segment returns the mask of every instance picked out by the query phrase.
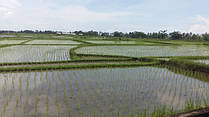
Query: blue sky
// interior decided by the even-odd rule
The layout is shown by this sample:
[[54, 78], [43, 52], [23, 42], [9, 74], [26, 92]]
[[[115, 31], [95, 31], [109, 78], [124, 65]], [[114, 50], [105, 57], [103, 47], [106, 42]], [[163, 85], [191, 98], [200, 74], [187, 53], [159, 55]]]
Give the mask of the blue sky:
[[22, 30], [26, 29], [37, 30], [35, 29], [44, 30], [54, 30], [67, 31], [82, 30], [87, 31], [89, 30], [106, 31], [110, 32], [117, 31], [127, 32], [132, 31], [155, 32], [160, 30], [177, 31], [187, 32], [202, 33], [209, 32], [209, 0], [0, 0], [0, 29]]

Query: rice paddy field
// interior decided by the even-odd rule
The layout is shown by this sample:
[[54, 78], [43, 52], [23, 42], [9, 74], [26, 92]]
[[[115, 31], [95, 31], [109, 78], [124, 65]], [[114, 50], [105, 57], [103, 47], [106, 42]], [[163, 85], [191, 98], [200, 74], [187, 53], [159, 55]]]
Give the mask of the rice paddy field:
[[0, 44], [2, 45], [7, 44], [19, 44], [28, 40], [0, 40]]
[[197, 109], [209, 107], [209, 68], [208, 64], [209, 56], [209, 47], [204, 45], [203, 42], [186, 42], [182, 44], [172, 41], [172, 44], [161, 42], [163, 41], [156, 42], [140, 40], [121, 41], [115, 40], [99, 40], [93, 41], [90, 37], [85, 40], [81, 37], [76, 37], [64, 35], [35, 35], [25, 36], [24, 40], [18, 40], [25, 34], [16, 35], [19, 39], [4, 39], [0, 41], [0, 75], [0, 117], [164, 117], [190, 111]]
[[143, 57], [158, 56], [156, 57], [163, 56], [209, 56], [209, 47], [207, 46], [201, 45], [186, 45], [182, 46], [93, 46], [81, 48], [75, 51], [78, 53], [82, 54], [86, 54], [105, 55], [117, 55], [124, 56], [139, 57]]
[[81, 44], [79, 43], [74, 41], [68, 40], [34, 40], [26, 43], [27, 44]]
[[200, 63], [207, 64], [209, 65], [209, 60], [194, 60], [194, 62]]
[[73, 39], [73, 37], [69, 36], [52, 36], [53, 38], [66, 39]]
[[17, 45], [17, 46], [6, 47], [4, 48], [0, 48], [1, 57], [0, 59], [0, 63], [8, 63], [33, 62], [38, 62], [55, 61], [70, 60], [70, 55], [69, 50], [75, 46], [41, 46], [36, 45], [38, 46], [21, 45]]
[[8, 37], [6, 38], [11, 37], [17, 37], [13, 35], [0, 35], [0, 38], [3, 38]]
[[134, 41], [85, 41], [87, 42], [97, 44], [136, 44], [136, 42]]
[[183, 75], [172, 72], [166, 69], [151, 67], [139, 67], [135, 68], [127, 68], [105, 69], [77, 70], [38, 72], [16, 73], [4, 73], [0, 74], [1, 78], [0, 80], [1, 84], [1, 99], [4, 104], [0, 106], [2, 109], [1, 114], [4, 116], [26, 116], [28, 117], [36, 115], [39, 117], [45, 117], [48, 113], [48, 116], [93, 116], [94, 114], [97, 116], [114, 116], [121, 115], [125, 116], [132, 115], [136, 116], [141, 113], [143, 113], [147, 108], [150, 112], [154, 111], [155, 107], [169, 109], [172, 107], [174, 112], [182, 111], [180, 110], [185, 108], [186, 102], [190, 103], [190, 99], [198, 104], [204, 104], [209, 101], [209, 89], [208, 82], [201, 81], [200, 79], [204, 79], [207, 80], [208, 75], [202, 75], [197, 79], [193, 76]]

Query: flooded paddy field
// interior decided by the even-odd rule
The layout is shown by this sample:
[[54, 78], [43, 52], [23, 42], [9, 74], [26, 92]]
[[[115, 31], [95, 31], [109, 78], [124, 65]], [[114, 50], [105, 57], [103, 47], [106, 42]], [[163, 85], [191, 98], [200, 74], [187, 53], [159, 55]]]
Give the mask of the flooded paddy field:
[[199, 63], [201, 63], [209, 65], [209, 60], [194, 60], [194, 62]]
[[14, 46], [10, 47], [0, 48], [1, 57], [0, 59], [0, 63], [10, 63], [27, 62], [40, 62], [51, 61], [55, 61], [70, 60], [70, 49], [76, 46], [33, 46], [21, 45], [17, 45], [19, 46]]
[[[22, 34], [12, 38], [2, 37], [0, 43], [1, 46], [0, 51], [0, 117], [162, 117], [159, 115], [173, 114], [187, 111], [202, 107], [208, 107], [209, 103], [209, 72], [201, 73], [194, 69], [190, 69], [184, 66], [183, 58], [195, 58], [194, 62], [205, 64], [198, 64], [188, 63], [195, 66], [186, 65], [192, 68], [204, 69], [203, 72], [207, 70], [209, 52], [209, 48], [201, 42], [196, 44], [187, 42], [181, 45], [182, 42], [171, 42], [165, 41], [160, 42], [141, 40], [128, 40], [124, 41], [114, 40], [96, 40], [64, 35], [29, 35]], [[183, 66], [182, 68], [168, 63], [173, 61], [182, 60], [179, 66]], [[110, 56], [102, 56], [104, 55], [112, 55]]]
[[136, 41], [85, 41], [87, 42], [97, 44], [136, 44]]
[[75, 51], [78, 53], [83, 54], [87, 54], [104, 55], [116, 55], [125, 56], [138, 57], [157, 56], [209, 56], [209, 48], [208, 46], [200, 45], [187, 45], [183, 46], [92, 46], [80, 48]]
[[81, 44], [79, 43], [74, 41], [68, 40], [35, 40], [31, 41], [25, 44]]
[[174, 112], [180, 112], [186, 108], [189, 104], [198, 105], [204, 105], [209, 103], [209, 85], [208, 74], [206, 74], [187, 72], [178, 73], [172, 72], [165, 68], [149, 67], [136, 67], [134, 68], [122, 68], [108, 69], [110, 68], [94, 69], [73, 70], [55, 71], [29, 72], [0, 73], [0, 115], [3, 117], [35, 117], [33, 116], [42, 117], [50, 116], [48, 117], [70, 117], [90, 117], [94, 116], [99, 117], [114, 116], [137, 116], [144, 112], [148, 115], [157, 109], [161, 109], [169, 112], [172, 108]]
[[14, 35], [0, 35], [0, 38], [4, 38], [13, 37], [17, 37]]
[[28, 40], [0, 40], [0, 44], [19, 44], [26, 41]]

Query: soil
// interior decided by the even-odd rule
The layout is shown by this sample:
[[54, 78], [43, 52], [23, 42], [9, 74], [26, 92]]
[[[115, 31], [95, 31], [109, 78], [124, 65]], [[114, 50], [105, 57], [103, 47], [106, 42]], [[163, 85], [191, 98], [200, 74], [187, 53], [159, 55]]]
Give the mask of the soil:
[[177, 114], [178, 115], [168, 116], [169, 117], [209, 117], [209, 107], [207, 108], [195, 110], [188, 112]]

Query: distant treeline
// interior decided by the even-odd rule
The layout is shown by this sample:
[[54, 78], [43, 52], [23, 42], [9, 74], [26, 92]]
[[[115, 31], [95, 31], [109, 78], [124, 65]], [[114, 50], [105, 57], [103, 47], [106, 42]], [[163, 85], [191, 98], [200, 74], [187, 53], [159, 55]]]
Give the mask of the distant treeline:
[[172, 33], [167, 33], [167, 31], [166, 30], [162, 30], [158, 32], [149, 33], [139, 32], [138, 31], [126, 33], [121, 32], [117, 32], [117, 31], [113, 33], [104, 32], [90, 31], [85, 32], [81, 31], [77, 31], [66, 33], [67, 32], [53, 31], [48, 31], [50, 30], [42, 31], [37, 30], [35, 31], [29, 30], [25, 30], [23, 31], [0, 31], [0, 35], [2, 33], [24, 33], [41, 34], [68, 34], [84, 36], [95, 36], [112, 37], [119, 37], [120, 39], [125, 38], [139, 38], [150, 39], [148, 38], [157, 39], [164, 39], [181, 40], [198, 40], [209, 41], [209, 33], [201, 34], [196, 34], [189, 32], [191, 33], [182, 33], [178, 31], [170, 32]]
[[35, 31], [30, 30], [18, 31], [14, 31], [2, 30], [1, 32], [0, 30], [0, 34], [5, 33], [22, 33], [35, 34], [57, 34], [57, 31], [49, 31], [51, 30], [41, 31], [37, 30]]
[[209, 33], [202, 34], [186, 33], [182, 33], [178, 31], [170, 32], [172, 33], [167, 33], [167, 31], [166, 30], [162, 31], [150, 33], [138, 32], [136, 32], [138, 31], [126, 33], [121, 32], [117, 32], [117, 31], [113, 33], [102, 32], [90, 31], [86, 32], [78, 31], [73, 32], [78, 35], [91, 36], [102, 36], [109, 37], [109, 36], [113, 37], [126, 38], [142, 38], [146, 39], [150, 38], [155, 39], [164, 39], [181, 40], [200, 40], [209, 41]]

